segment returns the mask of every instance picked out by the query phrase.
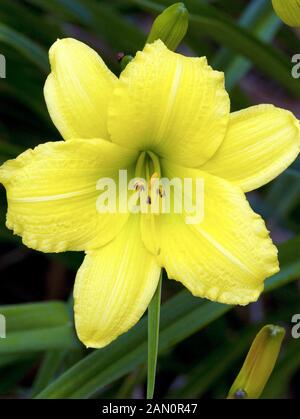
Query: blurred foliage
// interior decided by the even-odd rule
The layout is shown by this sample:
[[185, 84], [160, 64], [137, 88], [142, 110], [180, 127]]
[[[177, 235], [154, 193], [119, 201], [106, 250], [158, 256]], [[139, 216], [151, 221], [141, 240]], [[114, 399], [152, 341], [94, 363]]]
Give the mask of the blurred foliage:
[[[82, 260], [81, 254], [44, 255], [23, 247], [19, 239], [5, 228], [6, 196], [1, 189], [0, 230], [0, 266], [1, 272], [0, 295], [0, 312], [8, 318], [8, 337], [0, 341], [0, 397], [30, 398], [145, 397], [147, 342], [147, 317], [133, 329], [103, 350], [89, 351], [82, 348], [74, 333], [70, 297], [75, 273]], [[212, 398], [225, 397], [255, 336], [262, 324], [275, 322], [285, 327], [287, 332], [280, 360], [264, 392], [264, 397], [300, 398], [300, 340], [291, 339], [291, 317], [299, 311], [300, 243], [300, 162], [296, 161], [291, 169], [267, 186], [249, 196], [253, 208], [264, 216], [278, 245], [282, 271], [267, 281], [266, 292], [257, 303], [244, 308], [235, 308], [194, 298], [173, 281], [164, 280], [156, 396], [161, 398], [180, 397], [195, 397]], [[98, 51], [112, 70], [119, 74], [118, 53], [133, 55], [145, 44], [153, 19], [173, 0], [0, 0], [0, 53], [6, 57], [8, 78], [0, 80], [0, 162], [44, 141], [61, 139], [48, 117], [43, 97], [43, 85], [49, 69], [47, 50], [57, 38], [72, 36], [86, 42]], [[261, 102], [268, 102], [291, 110], [300, 118], [300, 82], [291, 77], [291, 56], [298, 52], [300, 47], [299, 31], [286, 26], [275, 16], [270, 0], [217, 0], [213, 1], [185, 0], [190, 16], [189, 30], [180, 51], [188, 55], [206, 55], [213, 66], [225, 72], [227, 85], [231, 95], [233, 111]]]

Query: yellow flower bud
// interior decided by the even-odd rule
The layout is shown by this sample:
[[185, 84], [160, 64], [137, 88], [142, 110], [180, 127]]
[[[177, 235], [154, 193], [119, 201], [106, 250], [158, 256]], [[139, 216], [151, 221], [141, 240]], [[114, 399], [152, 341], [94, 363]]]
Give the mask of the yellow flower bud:
[[242, 368], [231, 388], [228, 397], [230, 399], [256, 399], [260, 397], [269, 378], [272, 372], [279, 354], [282, 342], [285, 335], [285, 331], [282, 327], [271, 325], [267, 325], [260, 330], [252, 344]]
[[282, 20], [284, 22], [288, 25], [294, 27], [300, 27], [300, 5], [299, 1], [295, 0], [272, 0], [273, 6], [277, 14]]

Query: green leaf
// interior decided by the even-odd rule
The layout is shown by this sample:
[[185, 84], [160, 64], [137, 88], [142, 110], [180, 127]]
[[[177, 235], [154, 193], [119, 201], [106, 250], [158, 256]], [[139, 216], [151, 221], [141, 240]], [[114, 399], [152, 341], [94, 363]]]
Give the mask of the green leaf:
[[5, 367], [13, 365], [19, 362], [30, 360], [33, 358], [33, 354], [31, 353], [27, 354], [7, 354], [5, 355], [1, 354], [0, 359], [0, 369], [4, 369], [2, 368]]
[[[47, 74], [49, 71], [49, 67], [47, 54], [45, 50], [37, 44], [22, 34], [2, 23], [0, 23], [0, 42], [4, 43], [14, 48], [26, 58], [31, 62], [35, 64], [42, 72]], [[9, 68], [6, 70], [9, 71]]]
[[58, 37], [62, 34], [60, 24], [52, 19], [50, 22], [48, 15], [44, 14], [42, 15], [34, 9], [23, 4], [17, 0], [1, 0], [0, 17], [1, 22], [15, 29], [40, 43], [49, 45]]
[[142, 365], [142, 366], [138, 368], [127, 376], [124, 380], [122, 384], [117, 393], [116, 399], [131, 399], [134, 391], [137, 385], [141, 385], [145, 380], [146, 374], [147, 376], [147, 371], [146, 366]]
[[136, 50], [141, 49], [145, 41], [145, 37], [140, 30], [123, 18], [124, 17], [110, 6], [112, 5], [100, 3], [94, 0], [50, 0], [30, 0], [31, 3], [40, 7], [44, 10], [50, 11], [60, 18], [73, 21], [73, 22], [81, 25], [100, 37], [104, 37], [111, 46], [114, 51], [135, 52]]
[[[255, 0], [254, 2], [250, 2], [249, 6], [245, 10], [239, 21], [239, 26], [250, 29], [252, 34], [256, 35], [258, 39], [260, 39], [268, 43], [273, 39], [281, 26], [280, 20], [276, 17], [268, 0]], [[213, 67], [224, 71], [225, 74], [226, 88], [231, 91], [233, 88], [252, 67], [252, 63], [244, 58], [235, 54], [231, 51], [223, 47], [211, 63]]]
[[[283, 219], [287, 217], [295, 207], [299, 204], [300, 190], [300, 184], [299, 180], [298, 171], [291, 169], [286, 171], [272, 183], [264, 201], [267, 211], [267, 215], [271, 215], [273, 220]], [[284, 196], [284, 199], [281, 198]]]
[[299, 369], [300, 365], [300, 359], [299, 355], [300, 351], [300, 339], [291, 340], [285, 349], [284, 357], [280, 360], [263, 393], [262, 398], [272, 399], [277, 398], [282, 398], [286, 396], [285, 392], [292, 377]]
[[287, 284], [292, 281], [296, 279], [300, 276], [300, 260], [299, 256], [300, 240], [300, 235], [280, 245], [279, 246], [279, 253], [280, 271], [268, 279], [267, 279], [265, 287], [266, 291], [271, 291]]
[[49, 327], [41, 329], [37, 329], [14, 332], [11, 333], [7, 330], [7, 335], [5, 339], [0, 339], [0, 353], [5, 354], [14, 354], [43, 351], [51, 349], [75, 349], [79, 347], [79, 344], [74, 332], [73, 327], [70, 323], [69, 325], [54, 327]]
[[[8, 73], [6, 79], [2, 79], [0, 85], [0, 92], [3, 99], [7, 102], [7, 100], [4, 96], [8, 96], [15, 100], [16, 103], [24, 105], [30, 111], [35, 112], [31, 116], [32, 122], [38, 118], [42, 119], [43, 126], [45, 126], [45, 122], [50, 127], [50, 121], [43, 95], [43, 88], [46, 76], [39, 71], [41, 70], [29, 62], [26, 58], [16, 50], [8, 45], [4, 45], [1, 49], [1, 53], [5, 56], [6, 60]], [[13, 106], [9, 105], [8, 110], [12, 114], [11, 118], [17, 119], [17, 113]], [[16, 129], [12, 130], [9, 123], [10, 132], [16, 133]], [[41, 136], [41, 130], [39, 130], [38, 135]], [[32, 133], [29, 134], [32, 138]], [[45, 129], [43, 135], [45, 134]]]
[[66, 351], [62, 350], [55, 350], [51, 351], [48, 351], [45, 355], [42, 363], [39, 369], [33, 385], [31, 393], [31, 397], [34, 397], [46, 387], [49, 385], [54, 378], [54, 376], [66, 355]]
[[12, 332], [37, 329], [41, 329], [49, 327], [53, 327], [65, 325], [70, 322], [68, 311], [64, 303], [52, 301], [54, 302], [40, 303], [34, 303], [0, 306], [0, 313], [6, 317], [6, 326], [9, 333]]
[[0, 354], [17, 354], [31, 352], [37, 352], [52, 349], [75, 349], [80, 347], [79, 342], [75, 334], [72, 323], [70, 320], [67, 308], [65, 304], [57, 302], [43, 303], [29, 304], [10, 306], [0, 306], [0, 313], [6, 318], [6, 339], [0, 339]]
[[1, 396], [7, 392], [15, 387], [22, 378], [28, 374], [36, 360], [36, 357], [32, 356], [30, 358], [18, 361], [12, 366], [5, 368], [1, 371], [0, 390]]

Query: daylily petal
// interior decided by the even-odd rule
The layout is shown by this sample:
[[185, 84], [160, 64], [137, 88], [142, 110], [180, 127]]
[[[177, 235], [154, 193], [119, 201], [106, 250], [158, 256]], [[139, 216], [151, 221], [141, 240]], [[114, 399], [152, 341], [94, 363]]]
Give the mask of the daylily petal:
[[257, 188], [265, 184], [275, 178], [289, 166], [296, 158], [300, 151], [300, 126], [298, 121], [291, 112], [269, 105], [259, 105], [237, 112], [231, 114], [228, 131], [224, 140], [220, 147], [213, 157], [199, 169], [210, 172], [215, 175], [226, 179], [238, 185], [246, 192]]
[[0, 181], [6, 186], [8, 203], [7, 226], [23, 238], [23, 242], [29, 247], [46, 252], [60, 252], [68, 250], [85, 250], [105, 244], [115, 236], [127, 220], [129, 214], [98, 213], [96, 206], [97, 199], [100, 194], [96, 189], [97, 181], [103, 177], [115, 177], [119, 169], [129, 167], [136, 156], [134, 152], [107, 141], [98, 139], [74, 140], [70, 142], [54, 142], [46, 143], [23, 153], [16, 159], [7, 161], [0, 169]]
[[47, 80], [45, 85], [44, 92], [46, 101], [51, 118], [65, 140], [76, 138], [101, 138], [108, 139], [109, 137], [107, 130], [107, 118], [108, 102], [111, 97], [113, 89], [117, 80], [116, 76], [108, 69], [103, 61], [95, 51], [83, 43], [74, 39], [68, 38], [56, 41], [51, 48], [49, 54], [52, 71]]
[[244, 305], [257, 299], [263, 288], [263, 281], [270, 276], [278, 271], [277, 249], [272, 243], [264, 223], [260, 216], [253, 212], [240, 188], [235, 186], [224, 180], [195, 169], [187, 169], [163, 162], [164, 175], [171, 179], [177, 176], [183, 179], [191, 178], [195, 184], [197, 179], [204, 180], [204, 216], [203, 220], [194, 224], [186, 224], [187, 213], [154, 215], [154, 224], [147, 216], [143, 216], [142, 229], [142, 236], [147, 248], [157, 255], [159, 263], [166, 268], [169, 278], [182, 282], [194, 295], [225, 303]]
[[98, 250], [88, 252], [82, 265], [78, 272], [75, 284], [74, 294], [75, 304], [75, 322], [77, 333], [81, 341], [88, 347], [100, 348], [105, 346], [137, 323], [147, 308], [157, 287], [160, 274], [160, 269], [154, 257], [145, 249], [140, 236], [140, 217], [136, 215], [130, 217], [123, 229], [113, 241]]
[[230, 102], [224, 87], [224, 80], [223, 73], [214, 71], [208, 66], [205, 58], [189, 58], [169, 51], [161, 41], [146, 45], [142, 52], [138, 52], [136, 56], [127, 66], [121, 75], [109, 106], [108, 126], [112, 141], [130, 147], [141, 150], [151, 150], [162, 156], [178, 163], [193, 167], [205, 162], [213, 155], [223, 140], [227, 126], [229, 115]]

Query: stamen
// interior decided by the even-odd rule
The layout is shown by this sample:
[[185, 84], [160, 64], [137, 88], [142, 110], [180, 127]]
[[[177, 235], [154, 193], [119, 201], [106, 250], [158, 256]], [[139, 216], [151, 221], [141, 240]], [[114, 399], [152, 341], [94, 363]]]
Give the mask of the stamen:
[[161, 176], [160, 163], [158, 158], [153, 152], [149, 151], [147, 152], [150, 157], [151, 158], [154, 170], [154, 171], [157, 175], [159, 177]]
[[165, 190], [163, 189], [162, 185], [159, 185], [158, 188], [156, 187], [158, 182], [159, 182], [159, 177], [158, 173], [155, 172], [151, 177], [149, 182], [148, 183], [148, 191], [149, 197], [148, 195], [149, 201], [148, 203], [151, 204], [151, 200], [150, 197], [153, 189], [154, 191], [154, 188], [156, 193], [161, 199], [166, 196]]
[[150, 191], [152, 190], [154, 185], [156, 184], [159, 179], [159, 177], [157, 173], [155, 172], [151, 177], [150, 181], [149, 182], [149, 187]]
[[137, 181], [134, 186], [134, 189], [137, 191], [145, 191], [145, 187], [144, 182], [140, 181]]
[[139, 157], [136, 165], [135, 172], [135, 177], [141, 178], [145, 176], [145, 168], [146, 152], [142, 152]]
[[157, 199], [153, 199], [152, 193], [154, 192], [161, 198], [165, 197], [165, 192], [159, 182], [161, 176], [160, 163], [158, 158], [151, 150], [146, 152], [142, 152], [139, 157], [136, 165], [135, 174], [136, 178], [141, 178], [145, 177], [146, 183], [141, 180], [136, 181], [134, 188], [137, 191], [141, 193], [146, 191], [147, 193], [146, 203], [149, 205], [153, 205], [153, 207], [160, 206]]
[[160, 198], [162, 198], [166, 196], [166, 195], [165, 191], [162, 187], [161, 185], [157, 191], [158, 195], [159, 193]]

